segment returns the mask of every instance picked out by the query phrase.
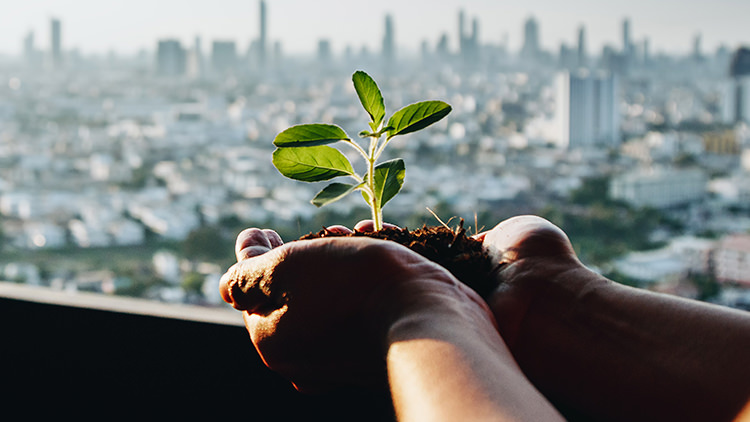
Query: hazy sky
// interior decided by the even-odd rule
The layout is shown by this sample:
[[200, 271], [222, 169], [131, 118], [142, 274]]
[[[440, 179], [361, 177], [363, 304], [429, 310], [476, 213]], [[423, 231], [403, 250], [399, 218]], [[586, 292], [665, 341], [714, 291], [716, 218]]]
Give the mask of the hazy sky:
[[[482, 43], [500, 43], [505, 36], [512, 51], [521, 46], [524, 19], [533, 15], [540, 24], [542, 45], [557, 51], [561, 40], [574, 45], [577, 27], [586, 26], [589, 52], [598, 52], [605, 43], [621, 47], [621, 21], [627, 16], [631, 22], [631, 37], [638, 42], [648, 35], [653, 52], [664, 51], [683, 53], [689, 51], [696, 33], [702, 34], [704, 51], [713, 51], [722, 42], [731, 48], [750, 43], [750, 0], [528, 0], [518, 1], [488, 0], [375, 0], [371, 1], [339, 0], [266, 0], [268, 15], [268, 39], [281, 41], [285, 53], [313, 52], [319, 38], [329, 38], [335, 53], [349, 45], [357, 49], [363, 45], [379, 51], [384, 28], [383, 17], [388, 13], [393, 14], [397, 46], [415, 50], [423, 39], [434, 45], [442, 32], [449, 35], [452, 49], [456, 48], [458, 11], [463, 9], [468, 19], [478, 18]], [[115, 51], [129, 54], [144, 48], [153, 50], [158, 38], [176, 38], [191, 46], [195, 35], [201, 35], [206, 51], [213, 39], [234, 39], [242, 52], [258, 33], [259, 0], [24, 0], [7, 3], [0, 18], [0, 54], [20, 54], [23, 37], [30, 31], [34, 32], [37, 49], [48, 50], [50, 43], [50, 17], [58, 17], [62, 22], [64, 49], [77, 48], [85, 54]]]

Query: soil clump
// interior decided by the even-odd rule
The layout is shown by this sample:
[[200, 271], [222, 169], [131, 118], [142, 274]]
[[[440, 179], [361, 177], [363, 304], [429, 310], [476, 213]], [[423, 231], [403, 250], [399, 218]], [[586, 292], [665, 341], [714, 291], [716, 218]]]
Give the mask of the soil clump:
[[301, 240], [328, 237], [347, 236], [351, 237], [364, 236], [378, 239], [395, 241], [426, 258], [444, 267], [459, 280], [474, 290], [485, 299], [497, 286], [494, 275], [495, 265], [483, 247], [482, 242], [467, 235], [462, 220], [460, 224], [455, 230], [445, 226], [424, 226], [420, 229], [412, 230], [405, 228], [392, 228], [388, 227], [376, 232], [363, 232], [355, 231], [349, 234], [333, 232], [324, 229], [316, 233], [311, 233], [300, 238]]

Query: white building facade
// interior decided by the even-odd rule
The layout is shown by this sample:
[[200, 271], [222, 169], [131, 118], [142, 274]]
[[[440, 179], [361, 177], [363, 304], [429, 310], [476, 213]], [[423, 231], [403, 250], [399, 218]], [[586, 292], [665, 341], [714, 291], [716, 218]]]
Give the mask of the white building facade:
[[663, 169], [637, 170], [616, 176], [610, 181], [609, 194], [612, 199], [622, 200], [634, 206], [639, 207], [667, 208], [702, 200], [706, 194], [708, 179], [707, 173], [700, 169]]
[[713, 260], [714, 269], [718, 282], [727, 283], [739, 284], [750, 288], [750, 235], [744, 234], [737, 234], [724, 237], [719, 243], [714, 253]]
[[555, 115], [557, 136], [556, 143], [562, 148], [577, 148], [618, 146], [620, 139], [620, 120], [618, 106], [618, 88], [617, 79], [613, 74], [599, 73], [593, 74], [586, 70], [582, 70], [574, 73], [566, 72], [558, 74], [555, 84], [556, 88], [556, 111]]

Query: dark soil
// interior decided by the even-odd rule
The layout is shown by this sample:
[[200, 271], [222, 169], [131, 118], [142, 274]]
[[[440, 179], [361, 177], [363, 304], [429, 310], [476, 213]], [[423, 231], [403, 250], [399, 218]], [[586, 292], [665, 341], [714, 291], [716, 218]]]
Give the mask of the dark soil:
[[426, 226], [412, 231], [405, 228], [385, 228], [376, 232], [362, 232], [356, 231], [350, 234], [342, 234], [324, 229], [317, 233], [311, 233], [300, 238], [304, 240], [323, 237], [350, 236], [363, 236], [394, 241], [405, 246], [426, 258], [444, 267], [458, 279], [485, 298], [498, 286], [492, 276], [494, 264], [482, 246], [482, 242], [467, 236], [461, 220], [459, 227], [454, 230], [444, 226]]

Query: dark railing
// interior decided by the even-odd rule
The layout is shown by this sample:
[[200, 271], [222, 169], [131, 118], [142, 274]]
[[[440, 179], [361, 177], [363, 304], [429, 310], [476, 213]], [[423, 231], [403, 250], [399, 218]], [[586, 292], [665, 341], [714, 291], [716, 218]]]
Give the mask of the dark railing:
[[[128, 414], [142, 416], [139, 420], [164, 420], [337, 421], [372, 421], [393, 420], [392, 408], [387, 394], [351, 390], [317, 396], [309, 396], [296, 392], [289, 383], [265, 367], [256, 353], [242, 324], [240, 313], [232, 310], [170, 305], [145, 301], [90, 294], [71, 294], [0, 282], [0, 400], [5, 420], [35, 420], [37, 415], [88, 416], [102, 421]], [[18, 419], [5, 419], [12, 414], [24, 415]]]

